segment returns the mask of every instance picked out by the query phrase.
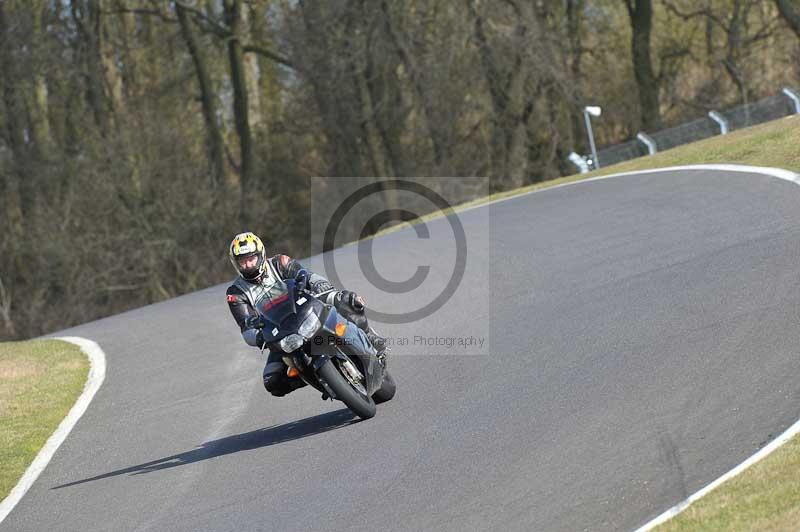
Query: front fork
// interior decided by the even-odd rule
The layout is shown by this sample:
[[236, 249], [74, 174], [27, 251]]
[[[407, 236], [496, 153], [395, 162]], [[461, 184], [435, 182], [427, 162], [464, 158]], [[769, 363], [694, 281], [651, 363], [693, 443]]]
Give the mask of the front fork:
[[[340, 359], [354, 367], [361, 373], [366, 394], [370, 395], [382, 385], [384, 367], [370, 343], [366, 334], [353, 323], [339, 315], [334, 307], [325, 307], [329, 309], [326, 315], [320, 316], [323, 326], [317, 331], [317, 335], [323, 335], [323, 344], [319, 345], [306, 341], [304, 347], [282, 358], [287, 365], [296, 368], [305, 382], [331, 397], [336, 397], [326, 382], [318, 377], [320, 368], [334, 358]], [[324, 336], [345, 342], [344, 349], [337, 344], [325, 345]], [[360, 364], [355, 363], [356, 358]]]
[[[359, 368], [347, 354], [337, 347], [333, 347], [333, 353], [326, 350], [321, 350], [312, 357], [303, 351], [299, 350], [282, 358], [287, 366], [297, 369], [302, 379], [308, 384], [334, 399], [339, 399], [325, 380], [319, 377], [319, 370], [325, 363], [334, 363], [332, 359], [339, 359], [339, 365], [345, 364], [344, 369], [337, 368], [338, 372], [346, 371], [355, 377], [354, 372], [359, 374], [365, 390], [370, 396], [375, 390], [367, 390], [369, 379]], [[375, 357], [370, 357], [370, 367], [376, 362]]]
[[[333, 399], [338, 399], [325, 380], [319, 378], [319, 370], [323, 365], [331, 360], [331, 355], [327, 353], [321, 353], [312, 357], [303, 351], [299, 350], [291, 354], [283, 356], [283, 361], [288, 367], [297, 369], [300, 374], [300, 378], [305, 382]], [[342, 355], [338, 352], [336, 356]]]

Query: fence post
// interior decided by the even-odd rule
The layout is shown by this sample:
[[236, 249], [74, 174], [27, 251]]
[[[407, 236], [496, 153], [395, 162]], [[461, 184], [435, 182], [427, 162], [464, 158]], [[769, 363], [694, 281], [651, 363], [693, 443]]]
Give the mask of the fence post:
[[728, 120], [719, 113], [713, 110], [708, 113], [709, 117], [713, 120], [719, 125], [721, 134], [724, 135], [729, 132], [729, 125]]
[[795, 114], [800, 114], [800, 95], [790, 88], [786, 87], [782, 89], [783, 94], [787, 96], [793, 102], [795, 109]]
[[637, 139], [641, 142], [647, 147], [649, 155], [654, 155], [657, 151], [657, 147], [656, 143], [652, 137], [643, 132], [639, 132], [637, 135]]
[[589, 169], [588, 165], [585, 159], [573, 151], [568, 156], [569, 161], [577, 166], [581, 174], [588, 173]]
[[591, 148], [594, 168], [596, 169], [600, 168], [599, 160], [596, 148], [593, 131], [591, 123], [590, 115], [597, 117], [599, 117], [601, 113], [601, 108], [597, 106], [585, 106], [583, 112], [587, 131]]

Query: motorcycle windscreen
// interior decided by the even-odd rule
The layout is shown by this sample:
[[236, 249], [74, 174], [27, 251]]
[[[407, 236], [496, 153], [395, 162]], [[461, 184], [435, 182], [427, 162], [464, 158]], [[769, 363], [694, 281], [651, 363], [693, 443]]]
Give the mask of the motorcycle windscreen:
[[286, 317], [296, 312], [295, 305], [295, 298], [294, 281], [290, 279], [286, 281], [278, 281], [262, 293], [256, 303], [257, 310], [268, 320], [278, 328]]

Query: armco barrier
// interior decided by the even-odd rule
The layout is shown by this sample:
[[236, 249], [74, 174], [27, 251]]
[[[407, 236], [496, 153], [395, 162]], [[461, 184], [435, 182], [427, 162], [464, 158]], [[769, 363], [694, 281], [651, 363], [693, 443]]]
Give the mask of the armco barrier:
[[[713, 110], [731, 131], [781, 118], [796, 113], [800, 114], [799, 103], [795, 100], [797, 92], [785, 87], [780, 93], [760, 100], [723, 111]], [[644, 132], [655, 144], [655, 151], [662, 151], [721, 134], [720, 124], [706, 116], [692, 121], [652, 133]], [[607, 166], [646, 155], [651, 151], [641, 141], [635, 139], [603, 148], [598, 151], [598, 158], [601, 166]], [[583, 157], [585, 161], [591, 158], [587, 156]]]

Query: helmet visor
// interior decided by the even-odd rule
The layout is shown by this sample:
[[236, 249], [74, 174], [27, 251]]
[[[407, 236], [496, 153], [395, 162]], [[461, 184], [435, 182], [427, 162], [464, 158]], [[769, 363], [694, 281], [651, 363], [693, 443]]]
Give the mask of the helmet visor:
[[239, 257], [236, 258], [236, 263], [239, 267], [239, 270], [243, 272], [254, 272], [258, 270], [258, 253], [250, 253], [250, 254]]

